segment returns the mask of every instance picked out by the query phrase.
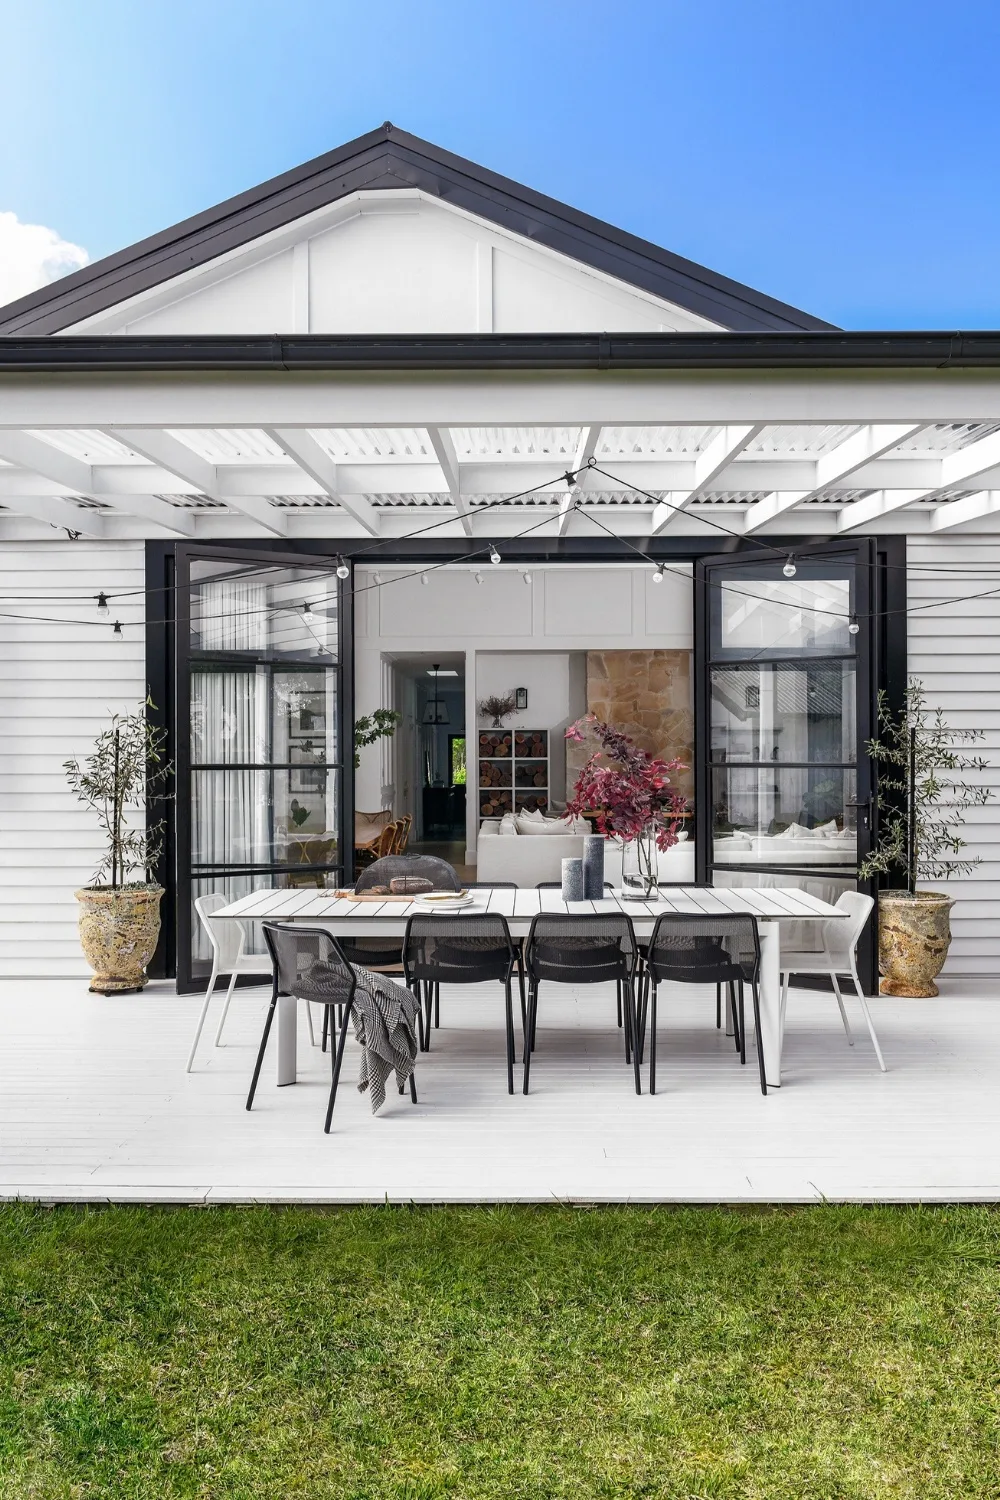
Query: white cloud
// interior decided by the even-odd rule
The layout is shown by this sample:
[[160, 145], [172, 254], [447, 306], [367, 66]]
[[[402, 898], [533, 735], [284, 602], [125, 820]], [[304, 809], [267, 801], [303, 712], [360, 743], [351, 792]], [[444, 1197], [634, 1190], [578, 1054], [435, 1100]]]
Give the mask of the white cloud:
[[0, 307], [87, 264], [90, 257], [85, 249], [61, 238], [57, 232], [45, 226], [22, 223], [14, 212], [0, 211]]

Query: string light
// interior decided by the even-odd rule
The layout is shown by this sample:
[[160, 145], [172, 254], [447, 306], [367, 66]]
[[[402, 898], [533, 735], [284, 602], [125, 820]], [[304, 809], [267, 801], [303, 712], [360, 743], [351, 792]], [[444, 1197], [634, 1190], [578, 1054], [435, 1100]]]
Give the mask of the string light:
[[797, 567], [790, 553], [782, 569], [783, 575], [787, 578], [791, 578], [796, 577]]
[[306, 603], [303, 607], [302, 614], [302, 619], [306, 625], [312, 625], [316, 620], [316, 616], [310, 603]]
[[336, 570], [336, 574], [339, 579], [344, 580], [350, 577], [350, 567], [343, 555], [337, 557]]
[[97, 597], [97, 612], [103, 616], [108, 616], [109, 608], [107, 595], [102, 590]]
[[857, 635], [860, 630], [860, 626], [855, 615], [852, 615], [848, 626], [848, 630], [851, 635]]
[[576, 471], [567, 471], [562, 477], [569, 488], [571, 489], [575, 486], [577, 476]]
[[499, 565], [502, 560], [501, 556], [495, 545], [491, 544], [489, 551], [489, 559], [491, 564], [495, 565]]
[[123, 632], [122, 624], [119, 620], [115, 620], [113, 627], [113, 632], [115, 635], [122, 636]]
[[654, 584], [661, 584], [664, 578], [664, 572], [662, 567], [658, 565], [652, 576], [652, 580]]

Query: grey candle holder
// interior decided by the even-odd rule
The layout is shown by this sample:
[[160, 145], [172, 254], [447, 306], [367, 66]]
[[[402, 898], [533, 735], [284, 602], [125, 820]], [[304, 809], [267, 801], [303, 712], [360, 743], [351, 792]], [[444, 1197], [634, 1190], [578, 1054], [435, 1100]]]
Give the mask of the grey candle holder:
[[603, 835], [589, 835], [584, 837], [583, 846], [583, 898], [589, 900], [603, 899], [605, 874], [605, 850], [606, 840]]
[[564, 858], [561, 862], [561, 891], [562, 899], [566, 902], [578, 902], [584, 900], [584, 877], [583, 860], [579, 858]]

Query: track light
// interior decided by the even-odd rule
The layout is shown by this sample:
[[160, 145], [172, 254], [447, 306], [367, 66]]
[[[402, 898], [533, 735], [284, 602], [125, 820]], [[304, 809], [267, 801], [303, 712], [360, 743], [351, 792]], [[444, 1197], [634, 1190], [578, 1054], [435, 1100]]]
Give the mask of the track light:
[[102, 591], [97, 595], [97, 610], [99, 614], [106, 616], [109, 610], [107, 594]]
[[481, 585], [483, 582], [483, 576], [481, 572], [477, 571], [474, 576], [476, 583]]
[[491, 544], [489, 552], [489, 558], [492, 565], [499, 565], [502, 560], [501, 556], [495, 545]]
[[796, 565], [790, 553], [782, 570], [783, 574], [786, 578], [793, 578], [796, 574], [797, 570]]
[[652, 576], [653, 583], [658, 584], [662, 582], [664, 577], [663, 567], [658, 565]]
[[380, 573], [376, 571], [372, 575], [374, 584], [378, 587], [381, 587], [382, 583], [382, 577]]
[[424, 586], [428, 586], [430, 582], [429, 574], [426, 571], [421, 574], [421, 584]]
[[350, 576], [350, 566], [342, 555], [337, 558], [336, 574], [339, 579], [344, 580]]
[[522, 573], [522, 580], [526, 585], [530, 585], [532, 582], [532, 574], [526, 571]]
[[853, 636], [858, 634], [860, 630], [860, 626], [857, 620], [856, 616], [852, 615], [848, 627], [849, 633]]
[[307, 603], [303, 606], [302, 615], [303, 622], [307, 625], [311, 625], [315, 623], [316, 617], [311, 605]]

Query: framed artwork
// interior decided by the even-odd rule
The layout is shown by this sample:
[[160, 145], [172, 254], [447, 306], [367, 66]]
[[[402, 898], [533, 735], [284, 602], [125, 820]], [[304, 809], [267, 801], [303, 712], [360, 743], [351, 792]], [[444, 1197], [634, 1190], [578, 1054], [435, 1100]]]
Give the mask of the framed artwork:
[[523, 711], [527, 709], [528, 705], [528, 692], [525, 687], [515, 688], [515, 711]]

